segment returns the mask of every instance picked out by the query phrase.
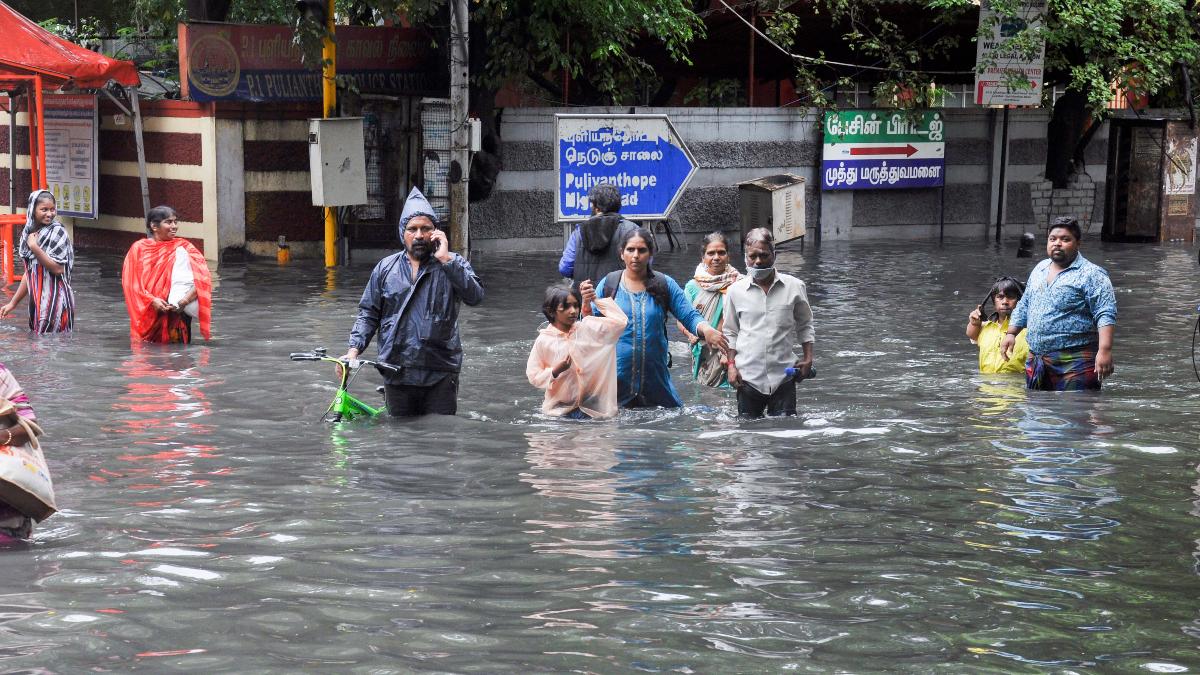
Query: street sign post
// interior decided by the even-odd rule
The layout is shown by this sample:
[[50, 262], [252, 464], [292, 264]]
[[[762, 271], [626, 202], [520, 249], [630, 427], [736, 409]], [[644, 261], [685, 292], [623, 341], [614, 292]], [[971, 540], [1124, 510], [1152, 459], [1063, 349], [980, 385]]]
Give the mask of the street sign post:
[[938, 112], [912, 112], [892, 110], [846, 110], [825, 112], [822, 172], [822, 189], [827, 190], [844, 190], [939, 187], [944, 185], [945, 133], [943, 115]]
[[1018, 5], [1014, 16], [999, 16], [986, 0], [981, 5], [977, 51], [975, 101], [977, 105], [1016, 105], [1039, 106], [1042, 102], [1045, 46], [1044, 40], [1039, 40], [1037, 48], [1033, 53], [1023, 53], [1015, 48], [1014, 38], [1026, 31], [1037, 31], [1041, 26], [1046, 10], [1046, 0], [1025, 0]]
[[665, 218], [674, 206], [699, 166], [666, 115], [635, 114], [591, 115], [557, 114], [555, 118], [556, 138], [555, 168], [557, 179], [555, 193], [556, 221], [580, 221], [592, 216], [587, 196], [590, 189], [599, 183], [611, 183], [617, 187], [622, 197], [621, 215], [629, 219]]

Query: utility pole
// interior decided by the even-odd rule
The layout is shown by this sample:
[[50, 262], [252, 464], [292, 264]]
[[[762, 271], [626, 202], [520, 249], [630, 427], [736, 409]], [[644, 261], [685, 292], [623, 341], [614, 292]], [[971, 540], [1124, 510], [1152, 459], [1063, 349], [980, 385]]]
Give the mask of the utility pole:
[[470, 246], [468, 214], [468, 193], [470, 142], [470, 127], [468, 122], [469, 98], [469, 29], [467, 0], [451, 0], [450, 42], [450, 83], [451, 165], [449, 173], [449, 213], [452, 249], [465, 257], [469, 256]]
[[[326, 0], [325, 33], [323, 40], [322, 56], [323, 62], [322, 74], [323, 110], [323, 117], [327, 119], [336, 116], [336, 47], [334, 42], [335, 18], [334, 0]], [[337, 241], [338, 237], [338, 225], [335, 207], [325, 206], [324, 211], [324, 250], [326, 267], [335, 267], [338, 263]]]

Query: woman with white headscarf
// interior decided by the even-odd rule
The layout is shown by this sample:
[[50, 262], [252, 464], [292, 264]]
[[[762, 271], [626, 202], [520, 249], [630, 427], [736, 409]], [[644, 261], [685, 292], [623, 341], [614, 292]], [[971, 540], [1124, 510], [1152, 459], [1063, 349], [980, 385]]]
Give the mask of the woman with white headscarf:
[[57, 218], [56, 204], [53, 194], [46, 190], [35, 190], [30, 195], [26, 212], [26, 224], [20, 236], [18, 252], [24, 263], [24, 274], [12, 299], [0, 308], [0, 317], [8, 316], [22, 299], [29, 295], [29, 325], [31, 330], [38, 334], [70, 331], [74, 326], [74, 298], [70, 283], [74, 259], [73, 247], [65, 228]]

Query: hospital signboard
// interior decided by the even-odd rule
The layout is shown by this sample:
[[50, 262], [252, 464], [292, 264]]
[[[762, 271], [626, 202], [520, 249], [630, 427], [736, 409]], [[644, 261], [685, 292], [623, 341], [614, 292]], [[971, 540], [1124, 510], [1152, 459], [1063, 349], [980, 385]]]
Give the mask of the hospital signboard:
[[933, 111], [875, 110], [842, 110], [825, 112], [821, 175], [823, 190], [848, 190], [940, 187], [944, 185], [945, 165], [945, 120], [942, 113]]

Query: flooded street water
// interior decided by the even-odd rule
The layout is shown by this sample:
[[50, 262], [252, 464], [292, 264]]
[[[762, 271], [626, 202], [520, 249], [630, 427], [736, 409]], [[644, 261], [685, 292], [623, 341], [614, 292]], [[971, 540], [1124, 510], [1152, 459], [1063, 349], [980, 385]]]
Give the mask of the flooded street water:
[[[331, 368], [287, 360], [288, 353], [323, 346], [340, 355], [371, 263], [328, 274], [315, 264], [222, 265], [215, 297], [212, 343], [131, 348], [119, 284], [120, 257], [79, 253], [77, 334], [33, 340], [19, 319], [0, 322], [2, 358], [26, 389], [42, 422], [61, 512], [38, 527], [30, 544], [0, 551], [6, 582], [0, 604], [0, 668], [6, 671], [289, 672], [980, 672], [1195, 672], [1200, 666], [1200, 481], [1196, 447], [1200, 389], [1190, 361], [1200, 272], [1189, 248], [1104, 245], [1085, 239], [1082, 253], [1111, 271], [1120, 307], [1113, 376], [1101, 395], [1025, 393], [1021, 380], [979, 376], [975, 348], [962, 337], [966, 316], [1000, 273], [1025, 277], [1034, 263], [986, 243], [847, 244], [782, 253], [778, 266], [807, 280], [815, 314], [817, 378], [799, 386], [800, 418], [738, 423], [730, 396], [695, 386], [678, 349], [673, 373], [688, 407], [681, 411], [628, 411], [612, 422], [562, 422], [539, 414], [541, 395], [524, 381], [525, 360], [540, 323], [541, 290], [554, 279], [557, 256], [485, 254], [474, 261], [489, 294], [482, 306], [462, 310], [465, 357], [458, 416], [411, 421], [367, 420], [330, 428], [319, 420], [334, 389]], [[658, 267], [683, 281], [699, 256], [696, 247], [659, 257]], [[379, 403], [373, 371], [354, 385], [359, 398]]]

